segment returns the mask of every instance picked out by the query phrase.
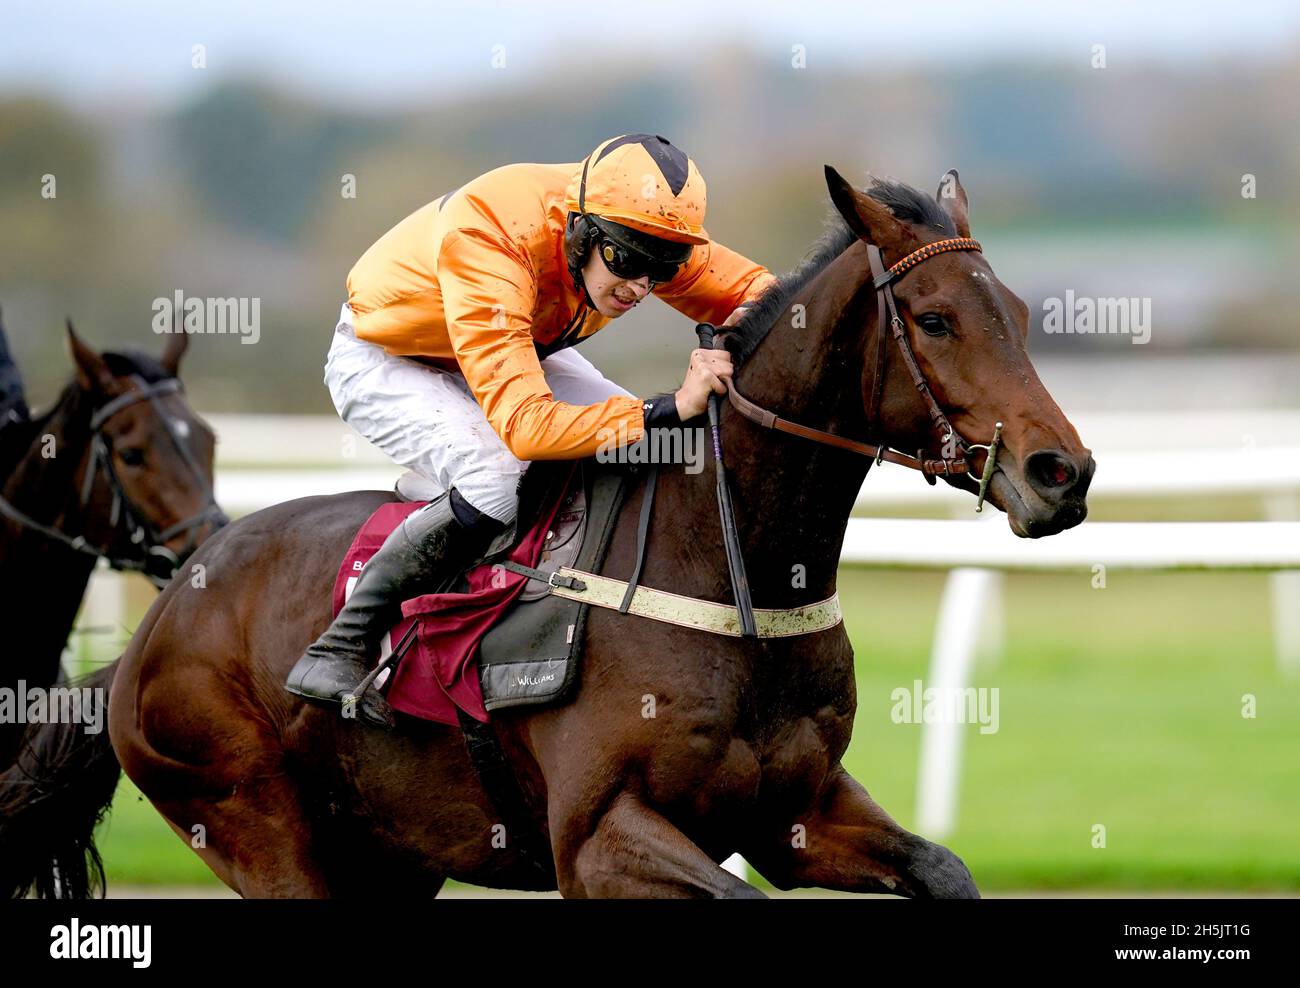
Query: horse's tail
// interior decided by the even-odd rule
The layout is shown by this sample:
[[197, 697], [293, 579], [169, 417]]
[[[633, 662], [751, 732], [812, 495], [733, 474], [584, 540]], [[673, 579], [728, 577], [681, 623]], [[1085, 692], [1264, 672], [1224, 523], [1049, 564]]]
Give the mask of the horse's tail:
[[[46, 723], [30, 730], [16, 762], [0, 775], [0, 898], [20, 898], [32, 893], [41, 898], [87, 898], [104, 887], [103, 865], [94, 842], [94, 829], [106, 814], [122, 771], [101, 717], [99, 731], [89, 734], [82, 723]], [[103, 712], [117, 666], [117, 661], [67, 686], [93, 689]]]

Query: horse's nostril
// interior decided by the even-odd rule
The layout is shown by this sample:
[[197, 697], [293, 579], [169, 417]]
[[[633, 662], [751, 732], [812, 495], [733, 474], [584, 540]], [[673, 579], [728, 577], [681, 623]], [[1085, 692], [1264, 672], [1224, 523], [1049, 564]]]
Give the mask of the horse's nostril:
[[1057, 493], [1072, 486], [1078, 475], [1077, 469], [1071, 460], [1054, 451], [1040, 451], [1031, 455], [1026, 463], [1026, 475], [1032, 486], [1041, 494]]

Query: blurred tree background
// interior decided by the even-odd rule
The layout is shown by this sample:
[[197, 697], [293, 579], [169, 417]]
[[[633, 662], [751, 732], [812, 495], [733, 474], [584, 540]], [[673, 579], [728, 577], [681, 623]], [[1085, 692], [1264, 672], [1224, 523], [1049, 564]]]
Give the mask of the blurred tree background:
[[[158, 345], [150, 330], [153, 299], [174, 295], [261, 298], [260, 344], [243, 347], [235, 336], [194, 340], [192, 384], [199, 406], [214, 411], [331, 411], [320, 371], [350, 266], [374, 239], [411, 211], [484, 170], [512, 161], [576, 161], [604, 137], [631, 131], [661, 132], [695, 156], [710, 186], [708, 230], [718, 239], [779, 271], [795, 265], [826, 217], [823, 162], [864, 183], [869, 169], [933, 190], [942, 171], [956, 165], [971, 198], [974, 229], [999, 274], [1041, 315], [1041, 298], [1065, 293], [1152, 297], [1157, 329], [1148, 350], [1297, 349], [1292, 268], [1300, 256], [1292, 217], [1296, 215], [1300, 57], [1257, 62], [1137, 63], [1095, 71], [1085, 62], [1005, 60], [953, 67], [793, 70], [788, 55], [735, 46], [682, 68], [597, 61], [580, 78], [558, 67], [526, 84], [380, 112], [341, 107], [254, 75], [225, 77], [175, 107], [88, 112], [46, 96], [0, 95], [0, 304], [34, 401], [48, 400], [68, 372], [60, 327], [68, 315], [94, 343]], [[656, 302], [614, 323], [583, 351], [618, 381], [640, 393], [677, 385], [692, 337], [687, 321]], [[1131, 352], [1128, 339], [1034, 334], [1035, 352], [1063, 356]], [[1258, 198], [1240, 195], [1245, 173], [1256, 175]], [[56, 176], [57, 198], [41, 198], [44, 175]], [[356, 176], [356, 198], [342, 196], [343, 175]]]

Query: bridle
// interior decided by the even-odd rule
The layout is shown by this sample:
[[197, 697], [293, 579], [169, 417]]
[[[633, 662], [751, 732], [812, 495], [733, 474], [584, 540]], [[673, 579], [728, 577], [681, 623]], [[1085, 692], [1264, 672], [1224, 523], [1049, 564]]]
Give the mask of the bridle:
[[865, 443], [789, 421], [747, 399], [737, 391], [730, 377], [726, 380], [729, 402], [740, 414], [759, 425], [872, 457], [876, 464], [886, 461], [920, 471], [930, 485], [934, 485], [937, 476], [969, 475], [975, 471], [970, 457], [974, 450], [984, 450], [987, 455], [980, 475], [976, 511], [980, 512], [997, 463], [997, 454], [1001, 444], [1002, 422], [996, 423], [993, 436], [988, 444], [969, 444], [957, 432], [935, 399], [916, 358], [906, 332], [906, 327], [897, 310], [892, 284], [927, 259], [947, 251], [981, 251], [980, 243], [968, 237], [956, 237], [930, 243], [908, 254], [886, 270], [879, 249], [874, 243], [867, 246], [877, 303], [878, 327], [869, 426], [878, 430], [887, 350], [887, 338], [892, 336], [917, 390], [927, 404], [932, 424], [941, 434], [944, 450], [952, 442], [960, 454], [954, 457], [926, 458], [924, 448], [914, 456], [895, 451], [884, 444]]
[[[725, 379], [730, 404], [743, 416], [762, 426], [872, 457], [876, 464], [888, 461], [920, 471], [930, 485], [936, 484], [936, 477], [972, 474], [971, 451], [982, 448], [987, 453], [980, 478], [976, 511], [981, 511], [989, 483], [994, 473], [1001, 440], [1002, 423], [997, 421], [992, 439], [987, 445], [968, 444], [957, 432], [933, 396], [908, 339], [906, 327], [897, 310], [891, 284], [928, 258], [947, 251], [981, 251], [978, 241], [961, 236], [933, 242], [910, 253], [886, 270], [878, 246], [867, 244], [877, 303], [878, 327], [869, 427], [878, 430], [887, 350], [886, 327], [896, 343], [915, 386], [927, 404], [933, 426], [941, 432], [945, 451], [953, 442], [961, 456], [926, 459], [923, 447], [914, 457], [890, 449], [886, 445], [861, 442], [786, 420], [740, 395], [730, 378]], [[710, 395], [708, 409], [714, 455], [718, 505], [728, 566], [742, 637], [758, 638], [758, 630], [723, 462], [717, 395]], [[654, 473], [650, 474], [638, 534], [637, 562], [620, 611], [626, 612], [641, 569], [649, 508], [653, 499]], [[725, 330], [717, 331], [708, 323], [695, 327], [703, 348], [717, 348]]]
[[[180, 379], [173, 377], [150, 384], [138, 375], [131, 375], [136, 388], [114, 398], [97, 410], [91, 418], [91, 453], [80, 492], [82, 507], [88, 503], [97, 476], [103, 472], [114, 495], [108, 523], [113, 531], [124, 528], [129, 532], [129, 541], [140, 549], [139, 556], [115, 556], [111, 552], [88, 544], [83, 535], [71, 536], [60, 530], [36, 521], [0, 495], [0, 513], [25, 529], [34, 531], [79, 553], [105, 559], [113, 569], [140, 572], [159, 588], [167, 586], [182, 562], [197, 546], [196, 531], [209, 522], [219, 528], [230, 521], [219, 506], [200, 466], [169, 416], [164, 413], [159, 399], [183, 391]], [[113, 465], [110, 444], [103, 431], [104, 426], [118, 412], [141, 401], [150, 403], [173, 443], [205, 494], [205, 506], [199, 513], [159, 531], [128, 495]], [[189, 537], [179, 553], [168, 548], [165, 543], [182, 533]]]

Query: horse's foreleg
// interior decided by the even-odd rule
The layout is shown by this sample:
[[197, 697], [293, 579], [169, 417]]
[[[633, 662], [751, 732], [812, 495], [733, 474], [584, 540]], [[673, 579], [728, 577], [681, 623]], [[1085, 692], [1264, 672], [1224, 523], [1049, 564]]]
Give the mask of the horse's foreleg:
[[777, 888], [818, 887], [844, 891], [890, 893], [917, 898], [976, 898], [980, 895], [965, 864], [952, 852], [903, 829], [869, 796], [865, 789], [839, 765], [820, 799], [806, 814], [790, 819], [788, 830], [769, 835], [742, 849], [747, 860]]
[[593, 832], [570, 850], [557, 853], [557, 874], [561, 893], [570, 898], [636, 897], [643, 898], [764, 898], [762, 893], [720, 867], [694, 843], [656, 811], [626, 792], [617, 797], [599, 820]]

